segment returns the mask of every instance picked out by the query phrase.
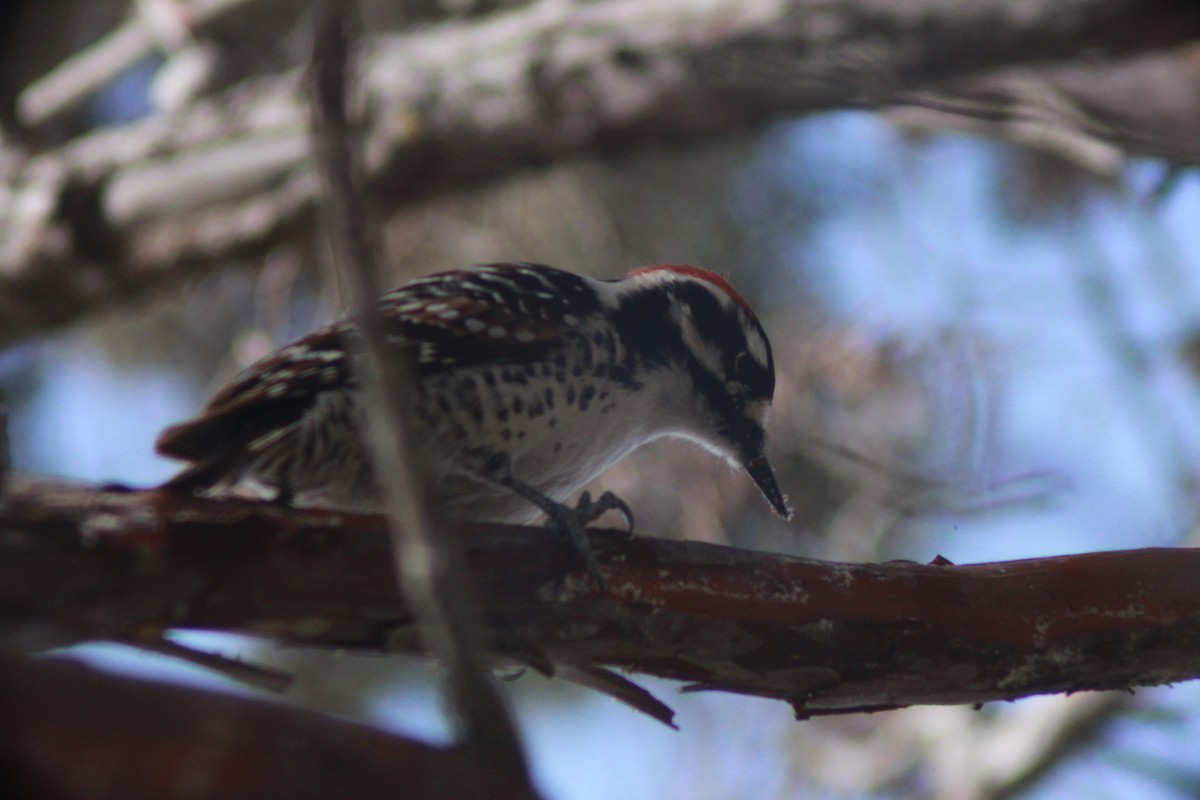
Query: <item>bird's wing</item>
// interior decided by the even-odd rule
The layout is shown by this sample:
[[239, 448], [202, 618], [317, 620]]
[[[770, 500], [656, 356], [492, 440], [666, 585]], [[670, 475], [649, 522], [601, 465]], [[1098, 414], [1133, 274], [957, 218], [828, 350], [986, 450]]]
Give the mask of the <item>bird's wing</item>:
[[[548, 286], [521, 286], [515, 280], [536, 281], [532, 266], [495, 265], [451, 271], [413, 281], [386, 295], [379, 304], [390, 346], [413, 353], [418, 374], [423, 377], [464, 367], [528, 365], [545, 361], [570, 338], [579, 336], [564, 320], [575, 321], [583, 309], [565, 302]], [[155, 442], [158, 453], [182, 459], [215, 463], [255, 442], [298, 423], [322, 393], [355, 382], [347, 352], [355, 328], [343, 320], [322, 328], [275, 352], [250, 367], [216, 393], [196, 418], [166, 429]], [[570, 274], [538, 267], [556, 275]]]
[[349, 331], [348, 325], [336, 324], [319, 330], [275, 352], [246, 369], [216, 393], [197, 417], [165, 429], [156, 440], [156, 450], [161, 454], [182, 459], [210, 461], [238, 449], [276, 430], [284, 430], [299, 421], [321, 393], [351, 379], [348, 360], [343, 347]]

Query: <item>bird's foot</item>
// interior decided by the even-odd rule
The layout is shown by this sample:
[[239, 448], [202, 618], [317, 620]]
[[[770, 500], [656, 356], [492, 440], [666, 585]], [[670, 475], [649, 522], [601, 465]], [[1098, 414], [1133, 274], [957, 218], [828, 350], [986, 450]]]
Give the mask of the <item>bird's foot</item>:
[[595, 557], [586, 533], [586, 526], [610, 510], [618, 510], [624, 516], [629, 534], [633, 532], [634, 520], [633, 512], [626, 502], [611, 491], [606, 491], [593, 501], [589, 492], [582, 493], [575, 507], [556, 503], [544, 509], [547, 514], [546, 526], [565, 538], [581, 557], [589, 571], [602, 588], [606, 588], [606, 580]]

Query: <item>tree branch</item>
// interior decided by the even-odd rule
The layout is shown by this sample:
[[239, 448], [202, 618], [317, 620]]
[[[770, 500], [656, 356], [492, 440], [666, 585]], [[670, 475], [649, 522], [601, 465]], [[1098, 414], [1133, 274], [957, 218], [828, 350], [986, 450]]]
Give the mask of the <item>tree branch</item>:
[[[369, 109], [367, 173], [384, 212], [394, 212], [434, 196], [582, 154], [632, 151], [666, 143], [709, 141], [778, 119], [830, 107], [881, 107], [903, 97], [1014, 64], [1035, 67], [1102, 52], [1111, 57], [1162, 49], [1196, 39], [1200, 10], [1189, 2], [1108, 0], [1024, 3], [1017, 9], [1005, 0], [960, 4], [847, 2], [815, 5], [799, 0], [646, 3], [621, 0], [576, 4], [554, 0], [375, 40], [364, 60]], [[176, 278], [178, 273], [261, 257], [284, 243], [307, 245], [316, 186], [306, 147], [306, 120], [297, 73], [249, 82], [171, 114], [88, 135], [57, 150], [34, 155], [0, 151], [0, 207], [8, 212], [0, 232], [0, 345], [72, 319], [86, 311]], [[1089, 132], [1112, 137], [1135, 153], [1146, 140], [1116, 126], [1092, 125]], [[1157, 139], [1146, 146], [1160, 156], [1165, 148]]]
[[0, 773], [0, 795], [11, 800], [159, 800], [168, 796], [203, 800], [331, 798], [386, 800], [454, 797], [469, 800], [531, 800], [537, 795], [508, 774], [475, 770], [472, 752], [459, 748], [434, 746], [285, 705], [114, 676], [61, 660], [28, 660], [0, 652]]
[[[552, 672], [559, 663], [575, 668], [605, 666], [684, 681], [687, 690], [718, 690], [786, 700], [801, 717], [928, 704], [980, 703], [1046, 693], [1156, 685], [1200, 677], [1200, 550], [1145, 549], [967, 566], [909, 563], [843, 564], [786, 557], [698, 543], [627, 537], [612, 531], [592, 531], [592, 544], [608, 576], [610, 592], [601, 596], [561, 542], [541, 529], [488, 525], [467, 532], [468, 555], [485, 610], [488, 647], [500, 659], [513, 659]], [[395, 588], [385, 527], [380, 518], [170, 496], [155, 492], [107, 493], [87, 489], [24, 483], [12, 493], [0, 517], [0, 624], [18, 634], [52, 629], [79, 639], [132, 638], [167, 628], [198, 628], [258, 634], [288, 643], [390, 652], [417, 652], [414, 625]]]

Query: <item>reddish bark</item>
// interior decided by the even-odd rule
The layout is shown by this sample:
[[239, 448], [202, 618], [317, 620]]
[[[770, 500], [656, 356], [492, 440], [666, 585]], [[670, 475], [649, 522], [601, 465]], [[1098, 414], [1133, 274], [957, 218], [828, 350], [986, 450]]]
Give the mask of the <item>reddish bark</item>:
[[[470, 561], [487, 614], [488, 645], [495, 653], [544, 668], [608, 666], [681, 680], [693, 687], [787, 699], [801, 716], [880, 709], [920, 703], [976, 703], [1050, 692], [1125, 688], [1187, 680], [1200, 674], [1200, 551], [1157, 549], [1099, 553], [981, 565], [840, 564], [595, 530], [592, 540], [609, 582], [603, 595], [560, 541], [539, 528], [483, 526], [467, 531]], [[412, 625], [395, 589], [387, 536], [380, 519], [140, 493], [125, 494], [41, 488], [18, 491], [0, 517], [6, 534], [0, 566], [0, 623], [23, 629], [51, 627], [77, 638], [143, 639], [169, 627], [247, 631], [291, 643], [393, 651], [417, 650]]]

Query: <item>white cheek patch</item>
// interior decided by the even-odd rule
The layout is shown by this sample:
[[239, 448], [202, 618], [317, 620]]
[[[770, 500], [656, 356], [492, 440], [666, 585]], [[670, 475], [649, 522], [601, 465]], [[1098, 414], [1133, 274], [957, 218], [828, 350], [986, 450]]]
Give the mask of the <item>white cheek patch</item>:
[[768, 353], [766, 340], [755, 331], [750, 333], [747, 337], [747, 344], [748, 352], [763, 369], [766, 369], [768, 364]]
[[685, 347], [694, 355], [701, 364], [715, 375], [721, 375], [723, 371], [722, 366], [721, 354], [718, 348], [701, 336], [693, 321], [690, 306], [678, 303], [673, 303], [670, 309], [670, 316], [676, 323], [680, 331]]

